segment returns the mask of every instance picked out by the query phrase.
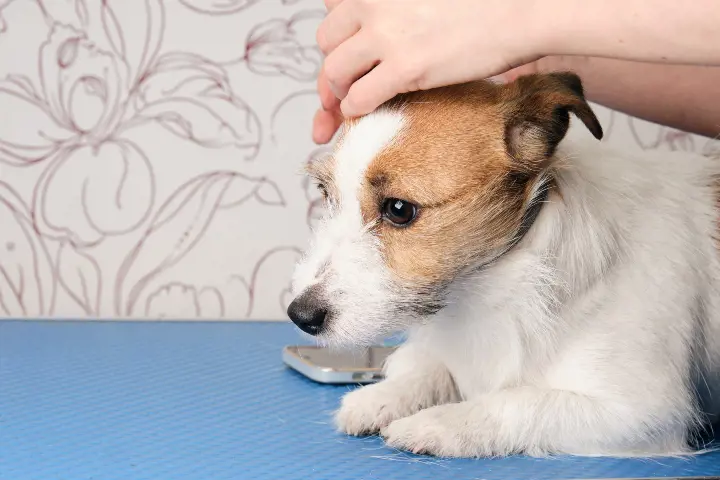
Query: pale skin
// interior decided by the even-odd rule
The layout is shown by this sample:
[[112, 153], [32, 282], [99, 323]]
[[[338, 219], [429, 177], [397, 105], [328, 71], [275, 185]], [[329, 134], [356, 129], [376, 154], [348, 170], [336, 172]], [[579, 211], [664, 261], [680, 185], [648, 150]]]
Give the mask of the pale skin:
[[330, 141], [343, 119], [366, 114], [399, 93], [494, 77], [507, 81], [523, 73], [573, 70], [583, 79], [588, 99], [634, 116], [690, 132], [713, 137], [720, 135], [720, 14], [720, 2], [713, 0], [678, 2], [674, 0], [614, 0], [586, 2], [566, 0], [325, 0], [329, 14], [317, 31], [318, 44], [327, 56], [317, 84], [322, 106], [314, 118], [313, 138], [318, 144]]

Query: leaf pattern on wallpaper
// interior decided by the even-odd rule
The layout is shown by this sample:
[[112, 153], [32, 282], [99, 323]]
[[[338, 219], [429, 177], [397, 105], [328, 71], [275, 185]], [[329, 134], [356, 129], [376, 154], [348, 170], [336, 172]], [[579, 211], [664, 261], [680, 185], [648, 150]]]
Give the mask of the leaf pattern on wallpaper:
[[0, 181], [0, 246], [0, 316], [15, 317], [28, 317], [53, 315], [56, 281], [48, 251], [44, 241], [33, 229], [29, 211], [17, 192], [9, 185]]
[[[276, 247], [263, 255], [256, 264], [251, 272], [248, 286], [249, 298], [249, 303], [246, 316], [250, 316], [256, 311], [278, 310], [285, 313], [292, 299], [291, 292], [291, 276], [294, 265], [300, 260], [302, 253], [297, 247]], [[282, 271], [283, 275], [278, 279], [277, 272]]]
[[262, 23], [251, 30], [247, 37], [245, 59], [249, 68], [255, 73], [267, 75], [284, 75], [300, 81], [313, 81], [318, 74], [323, 60], [323, 54], [316, 45], [314, 33], [325, 15], [324, 11], [305, 11], [291, 17], [289, 20], [275, 19]]
[[47, 237], [61, 241], [65, 240], [77, 246], [86, 247], [98, 244], [107, 236], [123, 235], [136, 229], [147, 219], [154, 204], [155, 190], [155, 181], [151, 163], [142, 150], [134, 143], [122, 140], [105, 141], [99, 146], [80, 146], [66, 150], [57, 155], [39, 178], [34, 192], [33, 209], [36, 228]]
[[238, 207], [252, 200], [269, 207], [285, 205], [284, 199], [277, 186], [265, 178], [251, 178], [235, 172], [212, 172], [190, 180], [171, 195], [152, 220], [148, 229], [124, 261], [117, 276], [115, 301], [116, 311], [119, 315], [130, 315], [135, 313], [140, 296], [154, 279], [180, 261], [202, 238], [219, 210]]
[[60, 248], [57, 263], [60, 285], [77, 304], [87, 316], [96, 316], [100, 314], [100, 297], [102, 289], [102, 281], [100, 268], [96, 260], [92, 256], [77, 250], [71, 243], [64, 243]]
[[139, 111], [138, 117], [152, 119], [158, 122], [173, 134], [206, 147], [222, 147], [231, 146], [247, 150], [246, 158], [252, 158], [257, 154], [261, 133], [259, 119], [246, 103], [236, 96], [232, 89], [226, 72], [220, 66], [201, 56], [182, 52], [171, 52], [160, 57], [140, 87], [136, 99], [136, 107]]
[[[61, 127], [49, 113], [48, 106], [38, 93], [29, 78], [19, 75], [10, 75], [4, 79], [0, 79], [0, 112], [13, 112], [13, 121], [6, 121], [0, 122], [0, 164], [21, 166], [43, 161], [55, 154], [73, 135], [71, 131]], [[26, 128], [30, 124], [35, 128]]]
[[151, 66], [161, 47], [165, 26], [165, 10], [162, 0], [102, 0], [101, 16], [103, 28], [114, 53], [122, 59], [128, 70], [129, 87], [139, 82]]
[[[226, 317], [226, 309], [225, 300], [222, 294], [216, 287], [197, 287], [190, 284], [179, 282], [170, 282], [159, 287], [150, 293], [146, 300], [143, 313], [146, 317], [162, 319], [195, 318], [217, 319]], [[248, 301], [246, 292], [244, 287], [235, 292], [239, 297], [232, 297], [233, 301], [242, 301], [244, 309]]]

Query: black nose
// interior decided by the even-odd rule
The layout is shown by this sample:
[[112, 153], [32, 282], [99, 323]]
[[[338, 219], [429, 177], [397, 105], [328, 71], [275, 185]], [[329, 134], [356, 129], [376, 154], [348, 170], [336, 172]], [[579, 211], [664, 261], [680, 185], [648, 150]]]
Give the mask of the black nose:
[[291, 302], [288, 308], [287, 313], [291, 320], [303, 331], [312, 335], [318, 335], [322, 330], [324, 326], [327, 314], [327, 308], [325, 303], [320, 296], [317, 287], [310, 287], [303, 292]]

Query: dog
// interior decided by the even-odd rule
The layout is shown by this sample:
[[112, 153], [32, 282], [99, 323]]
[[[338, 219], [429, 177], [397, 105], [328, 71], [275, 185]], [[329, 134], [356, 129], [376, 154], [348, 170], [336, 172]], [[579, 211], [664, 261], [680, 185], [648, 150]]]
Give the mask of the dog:
[[[632, 153], [615, 151], [600, 142], [604, 131], [586, 100], [580, 78], [571, 72], [524, 76], [507, 85], [483, 81], [400, 95], [365, 117], [346, 120], [332, 154], [307, 166], [325, 199], [327, 213], [292, 278], [293, 299], [287, 314], [300, 329], [332, 347], [367, 346], [395, 332], [405, 332], [406, 339], [385, 364], [385, 380], [346, 394], [335, 418], [339, 430], [352, 435], [380, 434], [388, 445], [411, 452], [448, 457], [484, 457], [517, 454], [544, 456], [553, 454], [627, 456], [687, 455], [696, 451], [720, 409], [720, 268], [718, 252], [720, 164], [712, 159], [685, 153]], [[570, 130], [571, 114], [582, 122]]]

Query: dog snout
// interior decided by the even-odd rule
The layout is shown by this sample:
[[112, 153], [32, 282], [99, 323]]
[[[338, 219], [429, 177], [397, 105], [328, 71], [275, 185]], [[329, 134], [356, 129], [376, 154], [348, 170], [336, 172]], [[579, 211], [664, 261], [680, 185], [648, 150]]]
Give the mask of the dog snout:
[[288, 308], [287, 313], [291, 320], [303, 331], [312, 335], [318, 335], [324, 328], [328, 310], [327, 305], [320, 294], [320, 289], [316, 285], [308, 288], [304, 291], [292, 301]]

